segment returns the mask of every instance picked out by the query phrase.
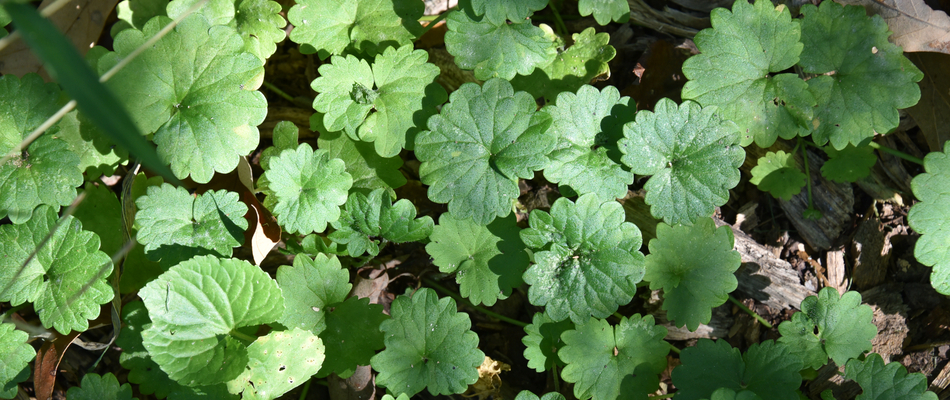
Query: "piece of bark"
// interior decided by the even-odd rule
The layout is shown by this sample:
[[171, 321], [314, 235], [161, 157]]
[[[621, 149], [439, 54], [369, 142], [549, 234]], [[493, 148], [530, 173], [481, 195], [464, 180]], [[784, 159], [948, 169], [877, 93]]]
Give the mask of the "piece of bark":
[[835, 288], [842, 296], [848, 289], [848, 285], [846, 272], [845, 253], [844, 248], [840, 246], [830, 250], [826, 254], [826, 272], [829, 286]]
[[[775, 257], [771, 250], [757, 242], [743, 232], [731, 226], [735, 240], [735, 248], [740, 254], [742, 263], [736, 273], [738, 284], [736, 292], [745, 297], [751, 298], [776, 310], [791, 308], [797, 309], [804, 298], [816, 293], [801, 284], [798, 274], [787, 261]], [[722, 221], [715, 218], [716, 226], [729, 225]]]
[[[820, 173], [820, 169], [826, 159], [823, 153], [809, 147], [807, 151], [814, 208], [822, 213], [822, 217], [817, 220], [803, 218], [809, 204], [807, 187], [789, 200], [778, 199], [779, 204], [798, 232], [810, 247], [817, 250], [825, 250], [832, 247], [836, 238], [850, 223], [854, 200], [853, 190], [850, 183], [840, 183], [825, 179]], [[747, 157], [741, 169], [747, 173], [757, 165], [757, 160], [769, 151], [783, 150], [789, 153], [793, 148], [788, 142], [779, 140], [770, 149], [762, 149], [756, 146], [746, 147]], [[799, 166], [803, 166], [801, 152], [795, 152], [794, 159]]]
[[887, 267], [891, 254], [891, 246], [887, 233], [882, 231], [882, 225], [880, 219], [873, 215], [859, 224], [852, 242], [852, 254], [854, 258], [853, 281], [855, 289], [860, 290], [868, 289], [883, 283], [886, 277]]
[[903, 354], [904, 347], [908, 340], [907, 313], [907, 308], [902, 299], [903, 284], [892, 283], [878, 286], [861, 293], [863, 302], [871, 306], [873, 311], [872, 323], [877, 327], [878, 333], [872, 340], [872, 351], [881, 355], [885, 363], [890, 362], [892, 356]]
[[945, 399], [950, 398], [950, 390], [948, 390], [948, 386], [950, 386], [950, 363], [947, 363], [938, 374], [931, 383], [929, 387], [929, 390], [937, 394], [939, 399]]

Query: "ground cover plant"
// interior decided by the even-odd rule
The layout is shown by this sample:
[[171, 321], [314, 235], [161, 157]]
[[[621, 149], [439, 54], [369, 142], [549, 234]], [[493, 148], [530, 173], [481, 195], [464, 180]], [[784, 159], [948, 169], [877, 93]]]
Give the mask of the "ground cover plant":
[[[79, 386], [68, 388], [68, 398], [273, 398], [307, 395], [312, 382], [343, 386], [345, 392], [393, 399], [432, 395], [499, 396], [495, 354], [486, 351], [469, 312], [477, 311], [518, 329], [526, 367], [549, 377], [553, 392], [516, 392], [517, 399], [796, 399], [821, 368], [834, 364], [861, 389], [858, 399], [937, 399], [924, 376], [874, 352], [874, 312], [858, 291], [816, 290], [775, 326], [734, 298], [742, 259], [733, 230], [713, 220], [743, 183], [786, 201], [808, 188], [806, 218], [823, 218], [810, 193], [817, 175], [848, 183], [868, 176], [882, 146], [872, 140], [899, 127], [901, 110], [917, 104], [924, 75], [889, 38], [888, 24], [859, 7], [825, 1], [794, 10], [765, 0], [743, 1], [710, 12], [710, 27], [695, 35], [696, 54], [684, 62], [682, 99], [661, 98], [645, 110], [614, 86], [592, 84], [607, 77], [616, 51], [602, 25], [626, 22], [632, 11], [627, 1], [471, 0], [438, 14], [451, 63], [438, 66], [419, 42], [437, 21], [422, 25], [424, 3], [416, 0], [302, 0], [283, 6], [270, 0], [125, 0], [118, 4], [110, 48], [93, 47], [82, 58], [30, 4], [2, 2], [0, 47], [19, 35], [44, 59], [51, 82], [36, 74], [0, 76], [0, 298], [0, 397], [50, 396], [62, 354], [75, 338], [104, 326], [114, 331], [86, 349], [119, 353], [110, 371], [93, 359]], [[915, 204], [906, 218], [920, 237], [913, 250], [919, 263], [933, 267], [929, 282], [940, 294], [950, 295], [949, 233], [950, 161], [946, 150], [928, 153], [911, 185]], [[674, 346], [670, 329], [697, 331], [711, 322], [715, 309], [732, 300], [771, 332], [742, 349], [723, 338]], [[293, 98], [271, 83], [264, 66], [287, 40], [317, 61], [309, 99]], [[302, 138], [298, 125], [284, 120], [261, 134], [270, 106], [263, 87], [308, 108], [307, 124], [319, 137]], [[633, 188], [642, 188], [650, 222], [631, 217], [624, 199]], [[532, 315], [521, 321], [486, 309], [511, 303], [523, 298]], [[569, 33], [558, 10], [570, 8], [598, 25]], [[552, 189], [545, 205], [527, 201], [525, 187], [543, 180]], [[766, 150], [781, 140], [792, 149], [764, 151], [746, 174], [741, 170], [754, 146]], [[808, 168], [808, 149], [819, 149], [829, 158], [818, 172]], [[655, 311], [635, 306], [652, 294], [660, 297]], [[451, 85], [440, 79], [455, 73], [468, 77]], [[410, 269], [408, 253], [425, 255]], [[550, 14], [554, 27], [532, 19]]]

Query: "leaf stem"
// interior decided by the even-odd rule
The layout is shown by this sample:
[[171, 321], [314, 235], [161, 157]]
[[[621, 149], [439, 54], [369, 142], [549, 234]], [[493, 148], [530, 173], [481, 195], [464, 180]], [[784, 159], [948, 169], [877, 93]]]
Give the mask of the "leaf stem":
[[757, 320], [764, 326], [768, 329], [773, 329], [773, 325], [771, 324], [761, 316], [738, 300], [731, 295], [729, 295], [728, 300], [753, 317]]
[[553, 2], [549, 2], [548, 6], [551, 10], [556, 22], [558, 33], [558, 35], [564, 37], [568, 33], [566, 26], [563, 21], [559, 12]]
[[871, 141], [867, 144], [871, 147], [875, 149], [895, 156], [914, 163], [921, 165], [925, 162], [921, 159], [900, 151], [877, 143], [873, 141]]
[[464, 298], [445, 287], [428, 278], [423, 277], [422, 280], [428, 285], [432, 287], [436, 290], [455, 299], [456, 301], [465, 305], [477, 311], [486, 315], [508, 323], [514, 325], [524, 328], [529, 324], [499, 314], [481, 307], [473, 305], [470, 301]]
[[310, 379], [309, 378], [305, 384], [304, 384], [299, 397], [299, 400], [305, 400], [309, 390], [309, 388], [312, 382], [313, 378]]
[[232, 329], [229, 333], [230, 335], [242, 340], [248, 341], [249, 342], [253, 342], [257, 339], [256, 337], [245, 334], [235, 329]]
[[263, 81], [263, 86], [270, 90], [279, 96], [291, 102], [295, 102], [294, 98], [285, 92], [274, 85], [266, 81]]
[[675, 396], [675, 393], [669, 393], [662, 395], [648, 397], [652, 400], [655, 399], [666, 399], [671, 398]]
[[670, 343], [668, 341], [667, 343], [669, 346], [671, 351], [679, 355], [680, 353], [681, 355], [681, 350]]
[[454, 11], [455, 7], [451, 7], [444, 12], [440, 14], [433, 19], [429, 22], [427, 24], [417, 38], [417, 40], [423, 36], [440, 22], [447, 17], [450, 12]]

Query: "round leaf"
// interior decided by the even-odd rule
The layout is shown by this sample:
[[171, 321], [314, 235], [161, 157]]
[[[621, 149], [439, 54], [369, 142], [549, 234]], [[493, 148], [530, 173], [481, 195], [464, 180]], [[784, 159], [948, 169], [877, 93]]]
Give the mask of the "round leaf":
[[668, 317], [679, 327], [685, 326], [694, 332], [700, 324], [708, 323], [711, 318], [711, 309], [725, 303], [729, 293], [737, 288], [738, 281], [734, 274], [741, 264], [740, 254], [734, 250], [734, 235], [728, 226], [716, 228], [712, 218], [700, 219], [694, 226], [670, 226], [662, 223], [657, 226], [657, 238], [649, 242], [650, 253], [646, 258], [646, 273], [644, 279], [649, 281], [651, 290], [663, 289], [664, 299], [662, 308], [668, 312]]
[[[751, 345], [745, 354], [740, 355], [739, 350], [731, 347], [725, 340], [712, 341], [708, 339], [700, 339], [695, 346], [684, 349], [680, 356], [682, 364], [674, 369], [672, 373], [673, 384], [678, 388], [677, 397], [688, 400], [709, 399], [718, 388], [727, 388], [737, 392], [745, 390], [754, 393], [763, 399], [788, 400], [799, 400], [798, 390], [802, 379], [799, 373], [802, 365], [798, 358], [790, 354], [785, 346], [771, 341]], [[747, 396], [738, 398], [746, 400]]]
[[101, 400], [105, 399], [114, 400], [133, 400], [131, 386], [127, 383], [120, 386], [118, 380], [112, 373], [108, 373], [103, 376], [92, 373], [84, 375], [80, 387], [70, 387], [66, 394], [69, 399], [78, 400]]
[[806, 183], [806, 176], [799, 169], [794, 159], [794, 154], [786, 154], [783, 150], [776, 152], [768, 152], [758, 160], [757, 165], [751, 171], [752, 176], [750, 183], [755, 184], [760, 190], [769, 192], [773, 196], [787, 201], [799, 193]]
[[288, 232], [305, 234], [324, 231], [328, 222], [337, 220], [340, 215], [340, 206], [346, 202], [348, 191], [353, 181], [350, 175], [344, 171], [345, 166], [342, 160], [329, 158], [327, 150], [314, 150], [305, 142], [294, 150], [285, 150], [278, 156], [270, 159], [270, 168], [264, 174], [263, 179], [267, 180], [268, 196], [263, 204], [274, 213], [279, 224]]
[[474, 70], [475, 79], [486, 80], [496, 77], [511, 80], [516, 74], [529, 75], [535, 68], [545, 66], [551, 63], [557, 54], [555, 43], [547, 38], [543, 30], [531, 24], [530, 20], [520, 20], [513, 23], [495, 23], [486, 18], [479, 21], [472, 20], [467, 13], [455, 11], [449, 15], [446, 22], [448, 31], [445, 35], [446, 50], [455, 57], [456, 64], [462, 69]]
[[608, 25], [611, 21], [615, 22], [624, 23], [629, 19], [630, 13], [630, 9], [629, 5], [626, 1], [608, 0], [579, 0], [578, 5], [578, 9], [581, 16], [588, 16], [592, 14], [599, 25]]
[[344, 300], [352, 287], [349, 283], [349, 273], [341, 267], [339, 260], [334, 256], [328, 257], [322, 254], [317, 254], [314, 260], [302, 254], [295, 257], [292, 266], [284, 265], [279, 267], [276, 279], [282, 290], [286, 306], [285, 312], [279, 320], [281, 324], [290, 328], [297, 328], [310, 330], [314, 334], [320, 334], [326, 327], [325, 318], [327, 306]]
[[449, 212], [457, 219], [471, 218], [479, 224], [487, 224], [497, 217], [503, 217], [511, 213], [512, 203], [519, 195], [518, 178], [529, 179], [546, 164], [546, 155], [554, 146], [555, 138], [547, 132], [552, 120], [547, 114], [535, 112], [536, 105], [532, 97], [524, 92], [515, 92], [507, 81], [493, 78], [480, 87], [473, 83], [464, 84], [452, 94], [449, 104], [444, 105], [440, 113], [429, 119], [428, 126], [430, 130], [420, 133], [416, 140], [416, 157], [422, 162], [419, 170], [422, 182], [429, 186], [428, 196], [433, 202], [448, 203]]
[[873, 149], [869, 146], [854, 146], [850, 144], [843, 149], [837, 150], [830, 146], [823, 148], [830, 159], [825, 162], [821, 168], [822, 175], [829, 179], [840, 182], [848, 183], [857, 181], [869, 175], [873, 166], [878, 161]]
[[396, 298], [391, 305], [391, 319], [384, 321], [380, 327], [385, 337], [386, 349], [371, 358], [371, 366], [378, 372], [376, 383], [387, 388], [390, 392], [412, 396], [427, 388], [431, 395], [461, 393], [478, 380], [478, 368], [484, 360], [484, 353], [477, 349], [478, 336], [470, 330], [471, 324], [468, 315], [456, 312], [456, 302], [450, 298], [439, 299], [433, 289], [421, 288], [411, 296], [403, 295]]
[[421, 33], [422, 27], [417, 22], [424, 12], [424, 5], [417, 1], [407, 0], [369, 0], [340, 2], [335, 0], [300, 0], [288, 11], [288, 19], [295, 26], [289, 37], [294, 42], [302, 44], [302, 53], [317, 53], [322, 60], [333, 54], [341, 54], [345, 51], [354, 51], [374, 56], [386, 47], [408, 45]]
[[950, 146], [945, 146], [944, 152], [931, 152], [923, 159], [926, 172], [916, 176], [911, 183], [914, 194], [920, 201], [912, 207], [908, 214], [909, 223], [912, 229], [921, 234], [915, 246], [914, 253], [918, 261], [925, 265], [932, 266], [931, 284], [940, 293], [950, 295], [950, 235], [950, 225], [947, 217], [950, 213]]
[[782, 335], [779, 341], [788, 345], [793, 355], [801, 358], [805, 367], [816, 369], [827, 363], [829, 356], [838, 365], [844, 365], [849, 359], [859, 357], [864, 351], [870, 351], [872, 347], [871, 340], [877, 335], [877, 327], [872, 323], [873, 311], [869, 306], [861, 304], [861, 295], [857, 292], [850, 291], [840, 296], [834, 288], [825, 287], [816, 296], [809, 296], [800, 303], [802, 312], [794, 314], [792, 319], [781, 324], [778, 329]]

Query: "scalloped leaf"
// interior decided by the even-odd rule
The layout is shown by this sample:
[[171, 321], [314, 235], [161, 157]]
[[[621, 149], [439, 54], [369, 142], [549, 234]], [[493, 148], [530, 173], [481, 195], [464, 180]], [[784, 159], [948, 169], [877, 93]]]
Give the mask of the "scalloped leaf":
[[847, 183], [855, 182], [869, 175], [874, 164], [876, 163], [877, 159], [874, 149], [867, 145], [855, 146], [848, 144], [844, 149], [838, 150], [831, 146], [828, 146], [823, 149], [829, 158], [821, 168], [821, 172], [824, 177], [835, 181]]
[[439, 111], [435, 108], [446, 100], [447, 95], [442, 87], [433, 81], [439, 74], [439, 67], [427, 62], [428, 54], [423, 50], [413, 50], [413, 46], [407, 45], [399, 48], [388, 48], [376, 58], [372, 65], [351, 55], [346, 57], [334, 56], [329, 64], [324, 64], [319, 67], [320, 76], [313, 81], [311, 86], [318, 94], [313, 102], [314, 109], [323, 114], [323, 124], [330, 132], [343, 130], [353, 139], [374, 143], [376, 152], [383, 157], [395, 157], [404, 147], [411, 146], [413, 139], [429, 116]]
[[82, 222], [84, 229], [95, 233], [100, 239], [100, 250], [109, 255], [118, 253], [125, 243], [125, 238], [122, 230], [115, 228], [123, 226], [121, 205], [112, 189], [103, 184], [97, 185], [87, 181], [82, 191], [86, 196], [85, 200], [76, 207], [72, 215]]
[[138, 211], [135, 215], [135, 223], [140, 227], [136, 237], [137, 241], [144, 245], [146, 257], [161, 264], [163, 268], [167, 268], [198, 255], [212, 254], [221, 257], [230, 257], [234, 247], [240, 247], [244, 242], [244, 232], [249, 226], [244, 216], [248, 209], [246, 205], [240, 201], [238, 194], [224, 190], [212, 191], [196, 196], [189, 194], [185, 188], [164, 183], [159, 187], [149, 187], [146, 194], [135, 201]]
[[359, 298], [351, 297], [342, 302], [334, 303], [325, 308], [326, 330], [320, 334], [325, 342], [327, 359], [316, 377], [324, 377], [333, 372], [342, 378], [350, 377], [359, 365], [369, 365], [372, 358], [378, 350], [383, 349], [384, 343], [383, 333], [379, 329], [380, 325], [390, 317], [383, 313], [383, 306], [379, 304], [369, 304], [369, 298]]
[[545, 178], [550, 181], [571, 187], [577, 194], [596, 193], [601, 199], [620, 198], [625, 196], [635, 175], [610, 158], [609, 152], [618, 152], [617, 143], [623, 136], [621, 124], [608, 124], [613, 119], [623, 118], [620, 114], [635, 108], [628, 97], [622, 97], [616, 88], [609, 86], [599, 91], [590, 85], [583, 85], [576, 94], [565, 92], [558, 95], [556, 105], [545, 106], [541, 111], [551, 115], [553, 122], [551, 129], [558, 137], [558, 142], [555, 148], [548, 156], [549, 161], [544, 170]]
[[440, 216], [439, 225], [435, 226], [430, 237], [431, 242], [425, 248], [442, 273], [455, 273], [460, 293], [474, 304], [494, 305], [498, 299], [505, 300], [513, 290], [522, 284], [522, 275], [529, 262], [529, 258], [519, 234], [520, 230], [514, 216], [496, 219], [487, 225], [478, 224], [470, 219], [459, 220], [447, 213]]
[[[318, 139], [318, 148], [327, 150], [330, 158], [338, 158], [344, 161], [347, 171], [353, 178], [353, 185], [349, 192], [358, 192], [368, 195], [375, 189], [385, 189], [390, 196], [395, 197], [394, 189], [405, 185], [407, 181], [406, 177], [400, 172], [403, 162], [402, 158], [398, 157], [383, 158], [376, 152], [372, 143], [355, 141], [341, 132], [328, 132], [324, 130], [315, 130], [321, 133]], [[319, 113], [310, 118], [313, 123]]]
[[247, 349], [249, 361], [244, 372], [228, 384], [231, 391], [241, 393], [243, 399], [275, 399], [306, 382], [321, 368], [325, 357], [323, 342], [320, 338], [306, 330], [294, 328], [287, 331], [276, 331], [256, 339]]
[[529, 220], [530, 227], [521, 232], [522, 241], [535, 251], [533, 264], [524, 274], [524, 281], [530, 285], [528, 297], [532, 305], [544, 306], [551, 319], [559, 321], [569, 318], [576, 324], [585, 323], [590, 317], [605, 318], [630, 301], [636, 291], [636, 285], [644, 277], [644, 257], [639, 251], [641, 244], [640, 230], [632, 223], [626, 222], [622, 206], [614, 201], [602, 202], [594, 193], [579, 197], [576, 203], [564, 198], [556, 200], [549, 213], [536, 209], [531, 212]]
[[718, 106], [723, 119], [735, 121], [742, 132], [740, 143], [744, 147], [754, 142], [763, 149], [771, 146], [778, 136], [787, 139], [808, 134], [816, 102], [804, 81], [795, 74], [768, 75], [790, 68], [798, 62], [803, 46], [801, 42], [802, 30], [799, 20], [792, 20], [787, 7], [774, 7], [771, 1], [757, 0], [754, 5], [737, 0], [731, 12], [721, 7], [711, 12], [712, 29], [706, 29], [697, 34], [695, 41], [701, 54], [689, 58], [683, 65], [683, 73], [689, 80], [683, 88], [682, 98], [695, 100], [704, 106]]
[[946, 216], [950, 215], [950, 145], [945, 144], [944, 152], [931, 152], [924, 158], [924, 167], [926, 172], [918, 175], [912, 180], [911, 185], [914, 195], [921, 201], [912, 207], [908, 213], [908, 220], [912, 229], [921, 235], [915, 245], [914, 254], [919, 263], [934, 267], [930, 279], [933, 287], [942, 294], [950, 295], [950, 244], [950, 219]]
[[799, 400], [797, 390], [801, 384], [802, 378], [799, 373], [802, 364], [798, 358], [790, 354], [786, 346], [770, 341], [752, 344], [744, 355], [723, 340], [714, 341], [707, 339], [699, 339], [696, 346], [683, 349], [679, 357], [683, 363], [672, 371], [673, 384], [677, 386], [677, 398], [696, 400], [710, 397], [718, 388], [729, 388], [736, 392], [751, 391], [763, 399], [788, 400]]
[[427, 238], [432, 231], [434, 223], [431, 217], [427, 216], [416, 218], [416, 207], [407, 199], [402, 199], [393, 204], [392, 199], [383, 189], [376, 189], [367, 196], [357, 192], [351, 193], [348, 199], [342, 215], [338, 220], [331, 222], [335, 231], [327, 236], [336, 243], [345, 244], [350, 256], [357, 257], [367, 253], [374, 257], [379, 254], [378, 238], [395, 243], [417, 241]]
[[286, 307], [284, 313], [278, 321], [289, 328], [297, 328], [310, 330], [313, 334], [320, 334], [326, 327], [326, 309], [330, 304], [341, 302], [345, 299], [352, 286], [349, 282], [349, 272], [344, 270], [336, 256], [327, 257], [323, 254], [316, 254], [313, 259], [303, 255], [299, 255], [294, 258], [293, 265], [286, 265], [280, 266], [277, 272], [276, 279], [282, 290]]
[[369, 56], [374, 56], [389, 47], [397, 47], [411, 44], [422, 31], [422, 26], [417, 22], [424, 12], [424, 4], [411, 0], [362, 0], [341, 2], [334, 0], [300, 0], [288, 11], [288, 19], [295, 27], [289, 36], [292, 41], [301, 44], [301, 53], [317, 53], [321, 59], [347, 52], [363, 53]]
[[385, 387], [394, 394], [405, 394], [411, 397], [426, 388], [432, 395], [461, 393], [478, 380], [478, 368], [484, 360], [484, 353], [477, 349], [478, 336], [470, 330], [471, 323], [467, 314], [457, 312], [455, 300], [448, 298], [439, 299], [437, 294], [430, 288], [420, 288], [412, 296], [400, 295], [391, 304], [391, 319], [385, 321], [379, 326], [385, 337], [385, 350], [372, 357], [371, 366], [377, 371], [376, 384]]
[[539, 398], [538, 396], [531, 392], [527, 390], [521, 390], [515, 398], [515, 400], [565, 400], [564, 395], [556, 392], [552, 392], [546, 393]]
[[173, 379], [186, 386], [206, 385], [230, 381], [242, 373], [248, 362], [248, 348], [232, 333], [235, 329], [274, 322], [284, 314], [284, 301], [278, 284], [259, 268], [243, 260], [218, 258], [211, 256], [198, 256], [171, 268], [139, 292], [153, 324], [142, 332], [143, 344], [154, 361]]
[[270, 159], [278, 155], [285, 150], [295, 150], [299, 144], [299, 128], [293, 122], [287, 121], [280, 121], [275, 126], [273, 130], [272, 137], [273, 146], [268, 147], [263, 150], [260, 157], [259, 163], [262, 169], [266, 170], [270, 169]]
[[665, 98], [658, 101], [653, 112], [643, 111], [637, 113], [636, 120], [624, 126], [624, 137], [619, 143], [623, 162], [637, 175], [653, 175], [644, 186], [647, 192], [645, 200], [650, 207], [651, 214], [669, 224], [691, 224], [712, 214], [716, 207], [725, 204], [729, 197], [729, 190], [738, 184], [740, 177], [738, 167], [743, 163], [745, 156], [744, 149], [738, 145], [739, 133], [734, 123], [720, 117], [716, 107], [700, 107], [696, 102], [688, 101], [679, 106]]
[[845, 365], [849, 359], [855, 358], [872, 349], [871, 341], [877, 334], [877, 328], [872, 322], [873, 312], [870, 306], [862, 304], [861, 294], [850, 290], [839, 297], [837, 290], [827, 287], [821, 290], [817, 296], [809, 296], [802, 301], [800, 308], [802, 312], [794, 314], [791, 320], [783, 322], [779, 325], [779, 331], [782, 335], [778, 342], [786, 344], [793, 355], [800, 358], [806, 368], [818, 368], [826, 364], [829, 357], [838, 365]]
[[583, 86], [592, 82], [595, 78], [610, 75], [608, 61], [612, 60], [616, 54], [614, 47], [609, 45], [610, 37], [608, 33], [604, 32], [599, 33], [592, 27], [572, 35], [573, 44], [563, 51], [558, 48], [558, 54], [551, 63], [536, 69], [529, 75], [519, 75], [510, 80], [515, 90], [528, 92], [537, 98], [543, 97], [548, 103], [553, 103], [559, 94], [563, 92], [575, 92]]
[[[101, 305], [113, 300], [113, 289], [105, 280], [112, 270], [111, 258], [99, 250], [100, 240], [96, 234], [82, 229], [82, 223], [73, 216], [66, 216], [58, 228], [50, 234], [59, 217], [50, 206], [43, 205], [37, 208], [32, 219], [21, 225], [0, 225], [0, 302], [10, 301], [12, 307], [30, 301], [45, 328], [53, 327], [64, 336], [73, 330], [84, 331], [89, 327], [88, 320], [95, 319], [99, 314]], [[37, 253], [21, 271], [21, 267], [35, 249]], [[48, 234], [49, 238], [43, 246], [38, 247]]]
[[863, 393], [857, 396], [855, 400], [880, 400], [891, 399], [914, 400], [937, 400], [937, 395], [927, 390], [927, 377], [920, 373], [909, 374], [904, 366], [897, 362], [892, 362], [885, 364], [881, 356], [876, 353], [872, 353], [863, 361], [852, 359], [847, 362], [845, 370], [845, 377], [855, 381], [861, 386]]
[[72, 400], [101, 400], [105, 399], [114, 400], [128, 400], [137, 399], [132, 396], [132, 387], [127, 383], [120, 385], [116, 377], [111, 373], [107, 373], [103, 376], [93, 373], [89, 373], [84, 376], [79, 387], [73, 386], [67, 391], [66, 396]]
[[[83, 180], [82, 171], [78, 166], [81, 159], [70, 150], [67, 142], [48, 134], [39, 137], [21, 153], [0, 166], [0, 218], [7, 217], [15, 224], [21, 224], [30, 219], [36, 207], [43, 204], [59, 207], [69, 205], [76, 196], [76, 187], [81, 185]], [[37, 74], [27, 74], [21, 79], [11, 74], [0, 76], [0, 157], [4, 156], [19, 145], [21, 141], [48, 118], [54, 114], [63, 103], [59, 100], [61, 89], [54, 83], [45, 83]]]
[[575, 324], [569, 319], [557, 322], [553, 321], [546, 313], [539, 312], [534, 314], [531, 324], [524, 328], [526, 335], [522, 338], [522, 342], [525, 346], [524, 356], [528, 361], [528, 367], [534, 369], [538, 372], [542, 372], [567, 365], [559, 358], [558, 353], [565, 343], [561, 340], [561, 334], [566, 331], [575, 329]]
[[55, 132], [56, 136], [69, 143], [70, 151], [76, 154], [80, 157], [79, 169], [85, 173], [87, 181], [103, 175], [108, 176], [112, 175], [118, 166], [128, 162], [128, 151], [124, 148], [116, 145], [84, 115], [75, 110], [63, 116], [58, 125], [59, 129]]
[[472, 218], [476, 223], [487, 224], [497, 217], [507, 216], [511, 211], [513, 202], [520, 194], [517, 178], [528, 179], [534, 177], [534, 172], [544, 167], [547, 154], [555, 145], [555, 138], [547, 132], [552, 120], [547, 114], [534, 112], [537, 107], [532, 97], [524, 92], [515, 92], [509, 83], [502, 79], [490, 79], [481, 87], [473, 83], [464, 84], [453, 93], [448, 104], [444, 105], [440, 113], [429, 119], [428, 129], [417, 136], [415, 155], [422, 162], [419, 171], [423, 183], [429, 185], [428, 196], [433, 202], [448, 203], [448, 211], [457, 219]]
[[[471, 12], [476, 16], [480, 16], [484, 15], [485, 19], [497, 25], [505, 23], [509, 21], [517, 23], [530, 17], [535, 11], [539, 11], [547, 6], [549, 0], [470, 0], [463, 3], [462, 8], [467, 5], [471, 7]], [[466, 7], [466, 11], [470, 10]]]
[[858, 145], [876, 133], [886, 133], [897, 127], [899, 122], [898, 110], [916, 105], [921, 96], [918, 84], [924, 74], [904, 56], [900, 47], [887, 41], [891, 33], [881, 16], [867, 17], [863, 7], [842, 5], [832, 2], [824, 2], [819, 8], [809, 4], [802, 7], [802, 40], [804, 44], [800, 65], [806, 73], [820, 75], [808, 81], [808, 87], [818, 102], [813, 123], [815, 127], [812, 137], [816, 144], [823, 145], [829, 142], [836, 149], [844, 149], [848, 143]]
[[306, 234], [325, 231], [328, 222], [334, 221], [340, 217], [340, 207], [346, 202], [348, 191], [353, 182], [352, 177], [344, 170], [345, 166], [342, 160], [329, 157], [329, 153], [323, 149], [313, 150], [308, 143], [303, 143], [293, 150], [285, 150], [278, 156], [270, 159], [270, 169], [266, 170], [262, 178], [266, 180], [266, 185], [261, 185], [263, 191], [268, 194], [263, 205], [273, 212], [278, 222], [287, 232]]
[[137, 300], [123, 306], [122, 311], [123, 326], [115, 344], [123, 349], [118, 358], [122, 367], [129, 370], [128, 381], [137, 384], [137, 388], [140, 393], [146, 395], [154, 394], [157, 398], [162, 399], [168, 397], [178, 400], [199, 400], [208, 398], [223, 399], [234, 399], [238, 397], [229, 393], [226, 385], [222, 383], [212, 386], [189, 387], [183, 386], [169, 377], [150, 357], [142, 342], [142, 331], [149, 328], [151, 324], [145, 304], [141, 301]]
[[734, 250], [734, 238], [732, 230], [727, 226], [717, 228], [711, 218], [705, 218], [690, 226], [659, 224], [656, 231], [657, 238], [649, 242], [650, 254], [646, 256], [646, 273], [643, 279], [650, 282], [651, 290], [663, 289], [664, 294], [663, 309], [667, 311], [668, 318], [678, 327], [686, 326], [690, 331], [695, 331], [699, 325], [710, 322], [712, 309], [726, 302], [729, 293], [737, 289], [738, 281], [734, 274], [741, 264], [740, 254]]
[[157, 16], [167, 16], [166, 8], [170, 0], [123, 0], [118, 3], [116, 7], [116, 14], [119, 21], [114, 24], [110, 30], [110, 35], [114, 38], [123, 30], [131, 28], [141, 30], [150, 19]]
[[588, 16], [592, 14], [599, 25], [606, 25], [612, 22], [624, 23], [628, 21], [630, 16], [630, 7], [626, 0], [579, 0], [578, 5], [578, 9], [581, 16]]
[[[257, 89], [264, 73], [262, 60], [244, 50], [244, 41], [235, 28], [221, 25], [212, 26], [202, 15], [190, 15], [152, 47], [134, 59], [106, 83], [124, 103], [133, 119], [144, 134], [153, 134], [159, 156], [170, 164], [175, 176], [182, 179], [189, 176], [197, 183], [208, 183], [215, 172], [226, 173], [235, 169], [240, 158], [256, 149], [259, 143], [258, 125], [262, 123], [267, 112], [267, 101]], [[166, 17], [158, 17], [148, 21], [142, 31], [131, 29], [123, 30], [115, 39], [115, 51], [100, 58], [98, 64], [99, 73], [104, 73], [172, 21]]]
[[445, 37], [446, 50], [452, 54], [458, 67], [465, 70], [474, 70], [475, 79], [484, 80], [499, 78], [510, 80], [517, 74], [528, 75], [537, 68], [546, 66], [552, 62], [557, 54], [556, 44], [547, 37], [542, 29], [531, 24], [530, 20], [521, 20], [515, 23], [493, 22], [486, 18], [479, 21], [472, 20], [466, 12], [454, 11], [446, 18], [447, 30]]
[[774, 197], [789, 201], [793, 196], [798, 194], [805, 185], [807, 178], [799, 168], [794, 158], [794, 154], [786, 154], [783, 150], [776, 152], [767, 152], [765, 156], [758, 159], [756, 167], [752, 168], [750, 183], [755, 184], [760, 190], [768, 192]]
[[567, 365], [561, 374], [565, 381], [574, 383], [574, 395], [579, 399], [616, 399], [622, 394], [627, 398], [647, 400], [647, 395], [656, 391], [659, 386], [659, 375], [667, 366], [666, 356], [670, 350], [670, 345], [663, 340], [667, 333], [667, 328], [656, 325], [652, 315], [641, 317], [639, 313], [629, 317], [622, 317], [616, 326], [612, 326], [606, 320], [592, 318], [587, 322], [563, 333], [561, 337], [565, 344], [558, 354]]
[[28, 344], [29, 334], [15, 329], [15, 325], [11, 323], [0, 323], [0, 361], [0, 381], [0, 397], [7, 398], [15, 398], [18, 391], [18, 383], [25, 381], [30, 377], [29, 362], [36, 358], [36, 351]]
[[281, 16], [282, 8], [280, 3], [269, 0], [236, 0], [235, 5], [236, 9], [235, 20], [237, 31], [243, 35], [245, 42], [245, 49], [262, 60], [266, 60], [276, 52], [277, 44], [283, 41], [287, 35], [284, 30], [288, 22]]

